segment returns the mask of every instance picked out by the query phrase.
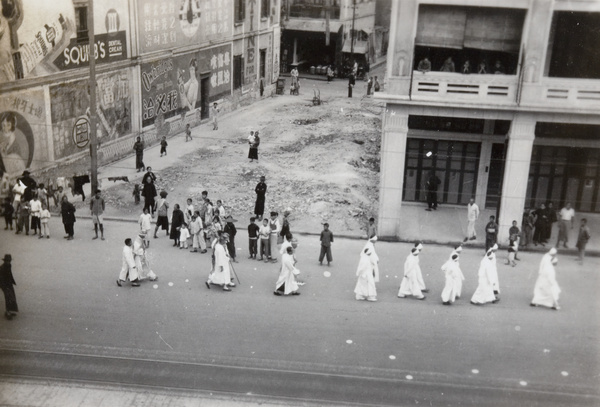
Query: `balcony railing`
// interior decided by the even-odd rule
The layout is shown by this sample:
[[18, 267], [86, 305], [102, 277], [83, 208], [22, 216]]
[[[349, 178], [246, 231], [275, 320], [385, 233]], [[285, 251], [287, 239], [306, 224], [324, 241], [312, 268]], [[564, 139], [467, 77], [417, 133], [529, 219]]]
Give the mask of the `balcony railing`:
[[544, 78], [542, 82], [543, 86], [543, 97], [547, 103], [559, 103], [564, 104], [565, 101], [578, 104], [589, 104], [600, 105], [600, 80], [578, 79]]
[[[326, 7], [322, 5], [292, 5], [290, 8], [290, 18], [306, 18], [321, 19], [325, 19], [326, 15]], [[340, 18], [340, 6], [331, 6], [330, 9], [330, 19], [336, 20]]]
[[414, 70], [411, 89], [411, 97], [415, 100], [427, 100], [454, 101], [459, 100], [477, 103], [492, 104], [516, 104], [516, 94], [518, 83], [517, 75], [502, 75], [474, 74], [464, 75], [455, 73], [451, 74], [439, 72], [430, 72], [424, 73]]

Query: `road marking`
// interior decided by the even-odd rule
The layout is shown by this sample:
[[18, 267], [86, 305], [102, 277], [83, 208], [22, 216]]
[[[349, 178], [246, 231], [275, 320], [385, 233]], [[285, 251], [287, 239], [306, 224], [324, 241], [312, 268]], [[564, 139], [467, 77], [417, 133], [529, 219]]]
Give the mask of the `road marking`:
[[168, 286], [172, 287], [174, 285], [173, 282], [169, 282], [168, 285]]
[[516, 330], [514, 331], [520, 331], [521, 329], [521, 327], [517, 325], [514, 329]]
[[406, 378], [408, 380], [412, 380], [413, 378], [413, 376], [411, 375], [407, 375]]
[[521, 386], [527, 386], [528, 383], [525, 381], [521, 381], [519, 382]]
[[472, 369], [471, 373], [472, 372], [474, 374], [478, 374], [479, 372], [479, 370], [477, 369]]
[[326, 271], [323, 273], [326, 278], [327, 276], [327, 278], [331, 276], [331, 273], [328, 271]]
[[389, 355], [389, 359], [391, 360], [395, 360], [396, 358], [397, 357], [393, 355]]
[[353, 341], [349, 339], [347, 340], [346, 341], [347, 344], [352, 344], [353, 342]]
[[565, 377], [569, 375], [570, 374], [566, 371], [562, 371], [561, 373], [563, 377], [564, 376]]
[[157, 283], [156, 285], [155, 283], [153, 286], [154, 289], [157, 289], [158, 287]]

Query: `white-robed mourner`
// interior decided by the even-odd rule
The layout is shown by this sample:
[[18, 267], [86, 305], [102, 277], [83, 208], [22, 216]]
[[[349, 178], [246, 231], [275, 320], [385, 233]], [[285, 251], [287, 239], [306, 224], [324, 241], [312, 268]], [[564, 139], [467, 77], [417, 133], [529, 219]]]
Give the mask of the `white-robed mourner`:
[[424, 284], [422, 280], [422, 276], [418, 256], [423, 245], [419, 244], [411, 249], [411, 252], [408, 256], [404, 264], [404, 276], [402, 280], [398, 294], [398, 298], [404, 298], [409, 295], [421, 300], [426, 299], [422, 292], [424, 288]]
[[210, 284], [218, 285], [222, 286], [224, 291], [231, 291], [230, 287], [235, 287], [235, 284], [231, 280], [230, 258], [227, 253], [225, 246], [227, 238], [223, 236], [221, 236], [218, 242], [214, 246], [214, 255], [215, 259], [214, 270], [209, 275], [208, 279], [205, 284], [210, 290]]
[[282, 255], [282, 265], [279, 277], [276, 283], [274, 294], [277, 295], [298, 295], [301, 294], [297, 291], [299, 287], [296, 281], [296, 276], [300, 274], [300, 272], [295, 266], [295, 260], [293, 254], [293, 249], [290, 245], [286, 251], [286, 253]]
[[139, 279], [138, 272], [136, 266], [132, 249], [132, 243], [131, 239], [125, 239], [125, 245], [122, 252], [122, 268], [119, 275], [119, 279], [117, 281], [117, 285], [121, 287], [121, 283], [127, 280], [131, 281], [133, 286], [139, 286], [138, 277]]
[[495, 267], [495, 257], [492, 249], [490, 248], [480, 263], [478, 274], [478, 286], [471, 299], [471, 303], [475, 305], [482, 305], [490, 302], [494, 303], [500, 300], [494, 295], [493, 280], [493, 270]]
[[[462, 292], [462, 286], [465, 279], [464, 275], [460, 267], [460, 256], [457, 261], [458, 274], [458, 278], [454, 279], [455, 286], [454, 290], [456, 299], [460, 299]], [[454, 254], [460, 255], [462, 251], [462, 245], [458, 244], [455, 248], [450, 255], [449, 259], [451, 259]]]
[[492, 252], [490, 271], [490, 277], [494, 295], [498, 295], [500, 292], [498, 274], [497, 269], [497, 265], [496, 252], [498, 249], [498, 245], [494, 243], [494, 246], [490, 249]]
[[556, 310], [560, 309], [558, 301], [561, 290], [557, 283], [556, 278], [555, 266], [558, 261], [556, 257], [557, 252], [555, 248], [553, 248], [542, 257], [539, 268], [539, 274], [534, 287], [534, 295], [530, 305], [535, 306], [541, 305], [542, 306], [549, 307]]
[[150, 281], [154, 281], [158, 279], [157, 275], [151, 270], [149, 262], [147, 258], [146, 246], [145, 241], [146, 233], [140, 231], [133, 244], [133, 250], [134, 258], [136, 266], [140, 279], [144, 279], [148, 278]]
[[441, 295], [442, 300], [444, 305], [450, 305], [454, 302], [457, 297], [457, 292], [458, 282], [462, 285], [461, 277], [463, 277], [458, 262], [459, 256], [456, 252], [451, 257], [441, 268], [445, 275], [445, 285]]
[[378, 271], [376, 276], [377, 261], [371, 256], [377, 256], [374, 250], [373, 244], [369, 242], [365, 247], [361, 253], [359, 262], [356, 274], [358, 278], [354, 291], [357, 300], [377, 301], [376, 297], [377, 295], [375, 283], [379, 281]]

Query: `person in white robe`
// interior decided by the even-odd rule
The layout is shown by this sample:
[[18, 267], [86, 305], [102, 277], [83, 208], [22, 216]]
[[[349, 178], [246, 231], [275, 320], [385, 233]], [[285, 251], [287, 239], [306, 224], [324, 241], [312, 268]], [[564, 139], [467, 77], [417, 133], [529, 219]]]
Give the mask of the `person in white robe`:
[[136, 266], [132, 249], [133, 244], [131, 239], [127, 238], [124, 243], [125, 243], [122, 253], [122, 268], [120, 272], [119, 277], [117, 280], [117, 284], [120, 288], [126, 280], [130, 281], [133, 287], [140, 287], [138, 272]]
[[499, 282], [497, 268], [497, 264], [496, 253], [498, 249], [498, 245], [494, 244], [491, 248], [492, 252], [492, 259], [490, 267], [490, 271], [491, 281], [493, 289], [493, 292], [497, 297], [500, 293]]
[[450, 305], [455, 302], [456, 296], [457, 280], [461, 280], [462, 273], [458, 265], [459, 254], [453, 254], [450, 259], [446, 261], [442, 267], [442, 271], [444, 272], [445, 276], [445, 285], [443, 290], [441, 294], [443, 305]]
[[[455, 295], [455, 299], [460, 299], [462, 292], [462, 286], [465, 279], [464, 275], [460, 267], [460, 257], [456, 260], [457, 266], [457, 272], [458, 278], [454, 279], [455, 286], [454, 291]], [[462, 251], [462, 244], [458, 244], [454, 249], [450, 255], [449, 260], [455, 254], [459, 256]]]
[[423, 300], [426, 298], [423, 294], [419, 280], [419, 275], [421, 275], [420, 264], [419, 266], [418, 256], [420, 252], [419, 246], [411, 248], [411, 252], [408, 256], [404, 264], [404, 276], [402, 280], [398, 294], [398, 298], [404, 298], [408, 295], [415, 297], [416, 299]]
[[539, 274], [534, 287], [534, 295], [530, 305], [533, 306], [543, 306], [551, 308], [558, 311], [560, 308], [558, 301], [561, 290], [556, 280], [555, 266], [558, 261], [556, 256], [558, 251], [554, 248], [553, 248], [542, 257], [539, 268]]
[[[416, 261], [419, 266], [418, 265], [416, 276], [421, 292], [426, 293], [430, 292], [429, 291], [426, 287], [426, 286], [423, 279], [422, 272], [420, 266], [420, 258], [421, 257], [417, 256]], [[423, 250], [423, 246], [420, 242], [416, 242], [414, 246], [418, 249], [419, 253]]]
[[279, 277], [276, 283], [275, 288], [274, 295], [280, 296], [283, 295], [301, 295], [298, 291], [299, 286], [296, 281], [296, 276], [300, 274], [300, 272], [295, 266], [295, 261], [293, 255], [293, 248], [290, 246], [286, 248], [286, 253], [282, 255], [282, 265]]
[[377, 295], [375, 281], [374, 264], [371, 258], [375, 251], [369, 247], [365, 247], [361, 253], [359, 262], [356, 274], [358, 278], [354, 291], [356, 300], [377, 301], [376, 297]]
[[480, 263], [478, 274], [478, 286], [471, 299], [471, 304], [476, 305], [482, 305], [488, 303], [495, 303], [500, 300], [494, 295], [493, 280], [493, 268], [495, 268], [495, 259], [493, 249], [490, 248]]
[[149, 261], [147, 257], [147, 251], [146, 239], [147, 233], [140, 231], [137, 236], [133, 243], [133, 249], [132, 249], [136, 266], [140, 280], [147, 279], [151, 281], [155, 281], [159, 278], [157, 276], [151, 269]]
[[379, 282], [379, 266], [378, 268], [379, 258], [375, 249], [375, 244], [379, 238], [375, 235], [369, 238], [363, 250], [368, 248], [370, 252], [369, 258], [371, 262], [373, 268], [374, 282], [377, 283]]
[[231, 278], [230, 259], [227, 253], [226, 248], [227, 236], [221, 235], [218, 241], [214, 246], [214, 268], [209, 275], [208, 279], [205, 283], [210, 290], [210, 284], [220, 285], [224, 291], [231, 291], [231, 287], [235, 287], [235, 284]]

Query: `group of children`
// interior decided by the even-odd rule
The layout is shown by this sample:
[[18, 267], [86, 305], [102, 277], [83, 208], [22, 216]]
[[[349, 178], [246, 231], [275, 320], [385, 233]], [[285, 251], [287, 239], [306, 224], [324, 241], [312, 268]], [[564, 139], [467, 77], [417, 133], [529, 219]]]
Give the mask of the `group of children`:
[[2, 211], [5, 221], [5, 230], [13, 230], [13, 219], [15, 222], [16, 234], [20, 234], [24, 231], [27, 236], [31, 228], [34, 236], [39, 234], [39, 238], [50, 238], [50, 232], [48, 223], [51, 216], [48, 206], [48, 199], [40, 200], [39, 193], [35, 193], [33, 198], [29, 201], [19, 198], [12, 201], [10, 197], [6, 197], [2, 205]]

